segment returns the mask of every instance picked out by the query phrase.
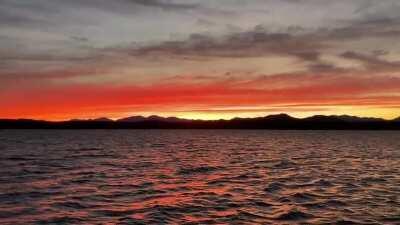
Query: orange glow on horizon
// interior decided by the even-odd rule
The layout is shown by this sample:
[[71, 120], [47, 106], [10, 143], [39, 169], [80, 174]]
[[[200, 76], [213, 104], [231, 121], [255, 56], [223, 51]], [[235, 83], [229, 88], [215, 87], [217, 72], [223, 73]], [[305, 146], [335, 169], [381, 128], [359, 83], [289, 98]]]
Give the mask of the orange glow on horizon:
[[3, 119], [34, 119], [52, 121], [62, 121], [74, 119], [94, 119], [104, 117], [114, 120], [132, 116], [143, 116], [147, 117], [152, 115], [156, 115], [164, 117], [176, 117], [184, 119], [215, 120], [223, 119], [228, 120], [236, 117], [245, 118], [263, 117], [269, 115], [284, 113], [297, 118], [303, 118], [315, 115], [346, 115], [364, 117], [374, 117], [386, 119], [393, 119], [399, 117], [400, 113], [400, 108], [386, 108], [364, 107], [334, 106], [330, 106], [323, 110], [318, 110], [296, 111], [298, 110], [280, 111], [276, 110], [270, 111], [245, 111], [223, 112], [217, 112], [213, 111], [207, 112], [206, 110], [200, 111], [193, 111], [163, 112], [159, 111], [141, 112], [112, 112], [108, 111], [101, 112], [97, 111], [91, 112], [78, 112], [70, 114], [68, 113], [44, 114], [40, 112], [26, 116], [26, 115], [17, 116], [13, 115], [7, 116], [2, 116]]
[[[171, 116], [189, 119], [203, 119], [207, 120], [226, 119], [237, 117], [258, 117], [272, 114], [285, 113], [297, 117], [305, 117], [318, 114], [325, 115], [340, 115], [344, 114], [367, 117], [379, 117], [387, 119], [397, 118], [400, 114], [400, 96], [396, 94], [400, 89], [400, 78], [393, 78], [387, 79], [370, 76], [351, 77], [338, 75], [333, 78], [329, 76], [312, 76], [305, 74], [296, 77], [283, 75], [237, 80], [218, 80], [201, 84], [194, 82], [157, 83], [145, 86], [127, 85], [123, 86], [109, 85], [86, 85], [82, 84], [66, 85], [53, 85], [46, 87], [28, 87], [22, 92], [11, 89], [3, 91], [4, 97], [0, 96], [1, 104], [0, 118], [22, 118], [52, 120], [86, 119], [90, 118], [107, 117], [115, 119], [137, 115], [150, 116], [148, 115]], [[301, 79], [309, 79], [306, 83]]]

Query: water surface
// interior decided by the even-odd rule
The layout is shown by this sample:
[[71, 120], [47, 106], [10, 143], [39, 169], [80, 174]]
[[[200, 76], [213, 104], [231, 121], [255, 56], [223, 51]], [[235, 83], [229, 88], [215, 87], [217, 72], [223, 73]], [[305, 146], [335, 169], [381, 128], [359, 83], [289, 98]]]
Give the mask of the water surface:
[[265, 131], [237, 130], [14, 130], [2, 130], [0, 134], [0, 224], [255, 224], [400, 224], [400, 132], [382, 131]]

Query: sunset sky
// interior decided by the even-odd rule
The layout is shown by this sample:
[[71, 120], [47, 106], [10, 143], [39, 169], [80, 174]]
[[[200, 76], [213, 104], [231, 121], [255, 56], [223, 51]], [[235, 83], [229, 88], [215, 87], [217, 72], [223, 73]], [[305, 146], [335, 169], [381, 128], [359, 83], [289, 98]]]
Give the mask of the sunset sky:
[[400, 117], [400, 0], [143, 0], [0, 0], [0, 118], [26, 118], [56, 120], [103, 117], [118, 118], [136, 115], [178, 116], [184, 118], [218, 119], [222, 118], [263, 116], [268, 114], [287, 113], [298, 118], [316, 114], [344, 114], [390, 118]]

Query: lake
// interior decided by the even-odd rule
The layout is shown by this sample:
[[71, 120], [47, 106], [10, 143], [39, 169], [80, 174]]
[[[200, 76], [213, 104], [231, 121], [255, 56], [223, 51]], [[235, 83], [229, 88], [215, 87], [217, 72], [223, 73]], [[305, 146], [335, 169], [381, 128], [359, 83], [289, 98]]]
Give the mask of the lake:
[[400, 131], [287, 131], [255, 130], [1, 130], [0, 135], [0, 224], [244, 224], [400, 224]]

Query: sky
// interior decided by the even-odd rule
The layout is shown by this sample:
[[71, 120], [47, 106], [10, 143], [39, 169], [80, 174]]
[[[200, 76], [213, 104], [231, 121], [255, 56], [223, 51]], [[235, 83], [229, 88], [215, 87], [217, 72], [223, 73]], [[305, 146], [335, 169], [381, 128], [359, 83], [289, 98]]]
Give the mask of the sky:
[[235, 117], [254, 117], [280, 113], [287, 113], [298, 118], [317, 114], [330, 115], [340, 115], [344, 114], [368, 117], [394, 118], [400, 116], [400, 1], [396, 0], [156, 0], [0, 0], [0, 118], [25, 118], [55, 120], [104, 117], [117, 118], [138, 115], [148, 115], [173, 116], [196, 119], [227, 119]]

